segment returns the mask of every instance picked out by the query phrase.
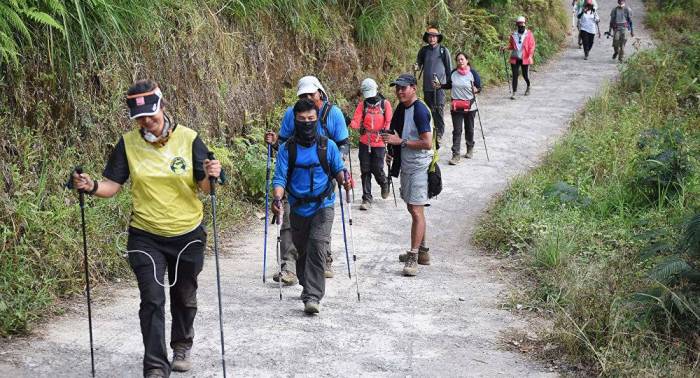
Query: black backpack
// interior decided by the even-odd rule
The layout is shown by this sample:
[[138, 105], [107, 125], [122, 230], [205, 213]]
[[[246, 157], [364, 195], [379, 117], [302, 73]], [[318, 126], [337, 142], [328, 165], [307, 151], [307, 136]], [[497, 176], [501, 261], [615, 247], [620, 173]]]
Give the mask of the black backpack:
[[[305, 165], [300, 165], [296, 164], [297, 152], [297, 143], [294, 137], [290, 138], [285, 144], [288, 152], [287, 183], [287, 194], [295, 199], [294, 207], [310, 203], [319, 202], [332, 195], [334, 191], [334, 186], [330, 168], [327, 157], [328, 138], [323, 136], [319, 136], [316, 141], [316, 152], [320, 163]], [[326, 190], [317, 196], [307, 197], [298, 196], [291, 192], [291, 181], [293, 171], [298, 168], [311, 170], [320, 165], [328, 177]], [[314, 176], [310, 173], [310, 192], [314, 192]]]

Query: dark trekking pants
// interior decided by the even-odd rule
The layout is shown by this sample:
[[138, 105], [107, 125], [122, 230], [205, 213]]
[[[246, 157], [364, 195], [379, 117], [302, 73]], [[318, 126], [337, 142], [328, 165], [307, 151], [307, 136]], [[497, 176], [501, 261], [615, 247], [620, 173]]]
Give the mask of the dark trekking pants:
[[[170, 347], [178, 345], [191, 348], [194, 335], [193, 323], [197, 310], [197, 277], [203, 268], [206, 233], [201, 225], [198, 228], [184, 235], [173, 237], [163, 237], [130, 227], [127, 245], [127, 250], [139, 250], [149, 253], [155, 263], [156, 276], [159, 282], [164, 283], [164, 275], [167, 268], [169, 282], [174, 282], [177, 275], [176, 285], [169, 289], [170, 297], [170, 310], [172, 318]], [[171, 371], [165, 340], [165, 289], [154, 280], [153, 263], [149, 257], [141, 253], [129, 253], [129, 262], [138, 282], [141, 302], [139, 312], [141, 330], [145, 349], [143, 363], [144, 375], [150, 369], [160, 369], [167, 377]], [[177, 274], [175, 270], [178, 254], [192, 240], [201, 240], [202, 243], [193, 243], [181, 253]]]
[[334, 217], [334, 207], [321, 208], [314, 214], [308, 217], [303, 217], [294, 213], [290, 215], [292, 234], [294, 243], [299, 254], [296, 264], [297, 275], [300, 283], [303, 287], [301, 297], [304, 302], [311, 300], [319, 302], [323, 298], [325, 291], [325, 276], [324, 276], [326, 253], [330, 248], [331, 233]]
[[296, 262], [298, 257], [298, 253], [292, 239], [292, 231], [290, 225], [290, 207], [286, 196], [284, 196], [282, 200], [283, 210], [283, 218], [280, 233], [280, 257], [283, 270], [287, 270], [293, 273], [296, 273]]
[[622, 61], [624, 56], [624, 49], [627, 39], [626, 29], [623, 27], [614, 29], [613, 40], [613, 45], [614, 51], [618, 56], [619, 61]]
[[581, 30], [580, 34], [580, 38], [582, 39], [584, 53], [587, 57], [593, 45], [594, 44], [595, 34], [594, 34]]
[[476, 111], [460, 112], [456, 112], [452, 111], [451, 115], [453, 127], [452, 150], [453, 155], [460, 155], [460, 145], [462, 133], [462, 129], [464, 128], [466, 145], [468, 149], [473, 147], [475, 143], [474, 140], [474, 120]]
[[384, 171], [385, 147], [372, 147], [370, 152], [368, 146], [360, 142], [359, 147], [358, 157], [360, 161], [361, 173], [361, 177], [363, 193], [362, 200], [372, 202], [373, 198], [371, 190], [372, 175], [381, 188], [387, 185], [388, 180]]
[[530, 86], [529, 73], [529, 65], [522, 64], [522, 59], [518, 59], [515, 64], [511, 64], [512, 74], [512, 83], [513, 93], [517, 92], [517, 88], [518, 82], [519, 71], [522, 71], [522, 75], [528, 87]]
[[431, 111], [433, 122], [438, 138], [443, 135], [445, 126], [444, 121], [445, 89], [438, 89], [437, 92], [432, 90], [424, 90], [424, 100], [426, 104], [427, 104]]

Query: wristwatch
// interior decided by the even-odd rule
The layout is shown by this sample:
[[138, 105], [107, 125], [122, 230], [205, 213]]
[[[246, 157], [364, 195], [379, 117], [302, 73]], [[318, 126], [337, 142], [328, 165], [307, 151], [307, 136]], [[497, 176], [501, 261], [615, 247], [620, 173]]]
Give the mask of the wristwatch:
[[407, 147], [407, 144], [408, 140], [406, 139], [402, 139], [400, 146], [403, 148]]

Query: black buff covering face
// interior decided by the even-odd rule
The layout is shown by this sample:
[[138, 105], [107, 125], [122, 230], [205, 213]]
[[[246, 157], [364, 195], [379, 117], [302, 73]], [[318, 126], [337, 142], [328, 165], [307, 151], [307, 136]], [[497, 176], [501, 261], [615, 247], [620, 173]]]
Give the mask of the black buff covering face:
[[524, 33], [525, 29], [525, 26], [523, 25], [518, 25], [517, 29], [520, 34]]
[[317, 135], [317, 121], [299, 121], [295, 120], [295, 137], [298, 143], [306, 147], [310, 147], [316, 141]]

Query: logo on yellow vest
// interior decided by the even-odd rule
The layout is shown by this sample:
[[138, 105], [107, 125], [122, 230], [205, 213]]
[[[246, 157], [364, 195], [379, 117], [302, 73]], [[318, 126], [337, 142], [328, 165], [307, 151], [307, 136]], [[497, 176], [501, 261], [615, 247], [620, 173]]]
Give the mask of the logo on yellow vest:
[[171, 171], [175, 173], [176, 175], [180, 175], [184, 174], [187, 170], [187, 165], [185, 160], [181, 157], [174, 157], [170, 162], [170, 167]]

